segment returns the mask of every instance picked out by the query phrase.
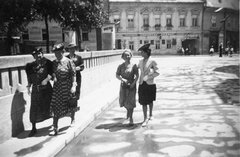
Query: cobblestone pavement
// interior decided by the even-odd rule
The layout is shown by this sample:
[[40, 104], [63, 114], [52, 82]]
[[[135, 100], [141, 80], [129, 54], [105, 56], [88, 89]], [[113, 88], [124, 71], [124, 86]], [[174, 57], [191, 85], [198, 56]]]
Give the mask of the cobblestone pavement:
[[197, 57], [184, 57], [156, 58], [160, 68], [161, 75], [156, 78], [157, 86], [157, 99], [154, 104], [154, 119], [148, 122], [146, 127], [140, 126], [143, 118], [141, 106], [137, 103], [137, 107], [134, 111], [134, 126], [129, 126], [124, 120], [126, 113], [125, 109], [119, 107], [117, 100], [88, 127], [64, 149], [56, 156], [119, 157], [186, 157], [240, 157], [240, 145], [239, 90], [239, 60], [238, 56], [220, 58], [216, 56], [211, 57], [207, 56]]

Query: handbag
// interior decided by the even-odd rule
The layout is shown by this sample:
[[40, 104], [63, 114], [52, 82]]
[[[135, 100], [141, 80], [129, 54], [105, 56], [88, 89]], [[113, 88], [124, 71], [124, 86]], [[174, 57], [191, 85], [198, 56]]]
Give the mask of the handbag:
[[130, 87], [130, 83], [126, 83], [122, 81], [121, 84], [122, 88], [125, 89], [129, 89]]
[[71, 94], [71, 96], [69, 100], [68, 99], [68, 103], [69, 107], [77, 107], [77, 102], [78, 100], [76, 94], [74, 93], [75, 94]]

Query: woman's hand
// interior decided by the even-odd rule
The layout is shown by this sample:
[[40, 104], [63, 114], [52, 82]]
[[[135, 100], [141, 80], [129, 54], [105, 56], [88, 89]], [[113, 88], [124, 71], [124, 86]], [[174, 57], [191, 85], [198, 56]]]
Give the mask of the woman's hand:
[[80, 66], [76, 66], [76, 71], [80, 71], [81, 70]]
[[46, 79], [44, 79], [41, 83], [41, 85], [47, 85], [48, 81], [49, 81], [47, 77]]
[[135, 82], [134, 82], [130, 84], [130, 89], [134, 88], [135, 86]]
[[75, 93], [76, 91], [76, 86], [72, 86], [71, 91], [71, 93]]

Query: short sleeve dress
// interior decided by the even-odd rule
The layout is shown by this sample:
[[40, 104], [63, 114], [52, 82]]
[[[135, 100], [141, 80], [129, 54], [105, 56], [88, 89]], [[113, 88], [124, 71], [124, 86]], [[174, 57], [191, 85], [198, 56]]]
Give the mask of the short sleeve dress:
[[[136, 107], [136, 86], [135, 84], [134, 88], [125, 88], [121, 85], [120, 84], [119, 101], [120, 107], [124, 107], [128, 109], [132, 109]], [[118, 66], [116, 74], [120, 75], [123, 78], [127, 80], [128, 80], [129, 83], [131, 83], [135, 80], [134, 79], [138, 73], [138, 69], [136, 64], [130, 64], [126, 67], [124, 63]]]
[[51, 103], [50, 108], [51, 106], [51, 112], [55, 118], [56, 117], [61, 118], [65, 116], [72, 111], [77, 111], [78, 109], [78, 107], [70, 107], [68, 104], [68, 100], [70, 99], [71, 95], [72, 80], [72, 76], [75, 76], [76, 74], [75, 66], [72, 60], [69, 59], [65, 57], [63, 57], [61, 61], [55, 60], [53, 62], [53, 72], [55, 75], [57, 80], [53, 85], [53, 91]]

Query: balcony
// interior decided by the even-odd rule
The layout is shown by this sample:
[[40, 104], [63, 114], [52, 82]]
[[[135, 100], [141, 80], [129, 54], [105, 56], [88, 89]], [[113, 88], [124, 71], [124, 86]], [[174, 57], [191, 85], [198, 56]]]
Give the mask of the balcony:
[[147, 24], [146, 24], [142, 26], [144, 32], [145, 31], [149, 31], [150, 26]]
[[154, 27], [156, 31], [161, 30], [161, 25], [160, 24], [156, 24]]
[[172, 24], [168, 24], [165, 26], [166, 30], [172, 30], [173, 26]]

